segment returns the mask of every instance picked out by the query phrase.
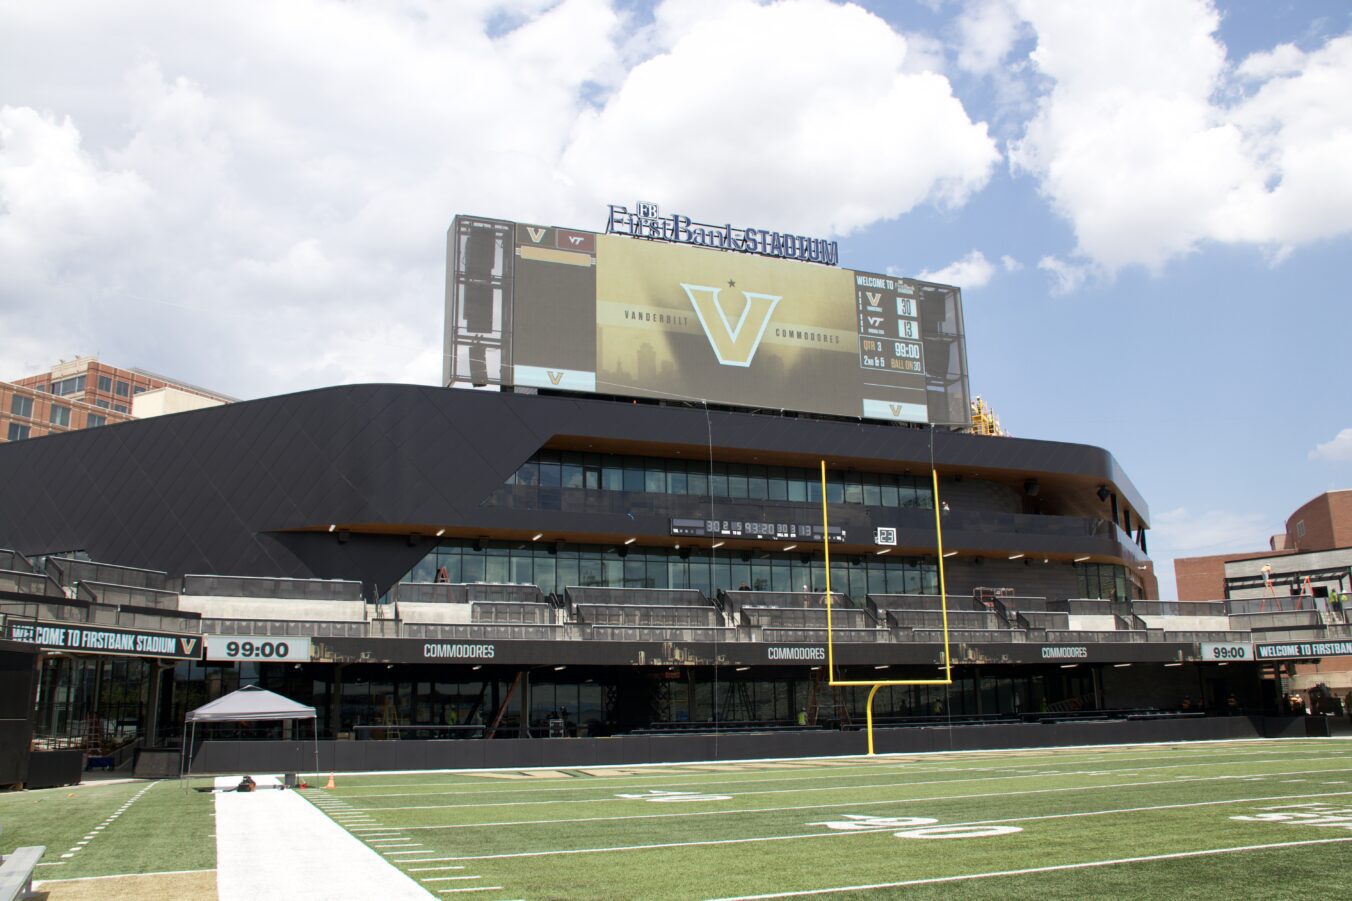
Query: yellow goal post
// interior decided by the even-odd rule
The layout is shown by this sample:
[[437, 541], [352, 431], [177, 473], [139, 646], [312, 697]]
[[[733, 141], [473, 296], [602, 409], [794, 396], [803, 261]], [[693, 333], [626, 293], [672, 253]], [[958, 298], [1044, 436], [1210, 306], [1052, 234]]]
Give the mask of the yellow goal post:
[[941, 517], [937, 472], [932, 466], [933, 505], [935, 520], [937, 553], [943, 635], [943, 661], [944, 677], [939, 679], [887, 680], [841, 680], [836, 678], [832, 621], [832, 598], [830, 580], [830, 560], [828, 524], [826, 476], [826, 462], [823, 458], [820, 463], [823, 528], [822, 536], [825, 562], [825, 592], [827, 633], [828, 682], [829, 686], [870, 687], [866, 708], [867, 738], [868, 755], [874, 755], [873, 715], [873, 700], [879, 688], [889, 686], [930, 685], [951, 685], [953, 681], [947, 609]]

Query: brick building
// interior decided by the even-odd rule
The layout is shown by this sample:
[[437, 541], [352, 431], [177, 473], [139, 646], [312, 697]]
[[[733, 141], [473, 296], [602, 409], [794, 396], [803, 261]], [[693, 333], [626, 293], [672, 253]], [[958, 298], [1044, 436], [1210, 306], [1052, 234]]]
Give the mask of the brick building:
[[227, 403], [233, 399], [224, 395], [138, 369], [122, 369], [99, 362], [95, 357], [80, 357], [70, 361], [62, 361], [48, 371], [9, 382], [0, 382], [0, 442], [20, 440]]

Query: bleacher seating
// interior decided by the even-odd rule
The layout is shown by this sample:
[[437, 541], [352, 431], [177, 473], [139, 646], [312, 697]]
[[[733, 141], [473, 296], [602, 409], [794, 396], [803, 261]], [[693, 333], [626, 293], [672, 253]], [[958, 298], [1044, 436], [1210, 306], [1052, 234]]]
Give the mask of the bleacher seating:
[[646, 605], [669, 606], [712, 607], [712, 601], [697, 589], [688, 589], [607, 588], [590, 586], [570, 586], [565, 589], [568, 606], [574, 607], [580, 604], [601, 605]]

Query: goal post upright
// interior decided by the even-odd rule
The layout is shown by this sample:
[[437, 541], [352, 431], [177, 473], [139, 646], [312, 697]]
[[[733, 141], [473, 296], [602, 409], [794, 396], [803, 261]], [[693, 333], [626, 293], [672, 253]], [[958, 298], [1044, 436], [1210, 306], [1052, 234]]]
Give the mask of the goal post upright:
[[826, 462], [823, 458], [820, 462], [821, 493], [823, 521], [823, 543], [825, 570], [825, 593], [827, 634], [828, 686], [870, 687], [866, 705], [867, 751], [869, 756], [874, 756], [873, 713], [873, 702], [877, 692], [881, 687], [916, 685], [952, 685], [952, 670], [942, 537], [941, 510], [936, 469], [932, 467], [933, 506], [935, 517], [937, 558], [943, 632], [943, 661], [944, 677], [939, 679], [893, 680], [837, 680], [834, 662], [834, 653], [826, 480]]

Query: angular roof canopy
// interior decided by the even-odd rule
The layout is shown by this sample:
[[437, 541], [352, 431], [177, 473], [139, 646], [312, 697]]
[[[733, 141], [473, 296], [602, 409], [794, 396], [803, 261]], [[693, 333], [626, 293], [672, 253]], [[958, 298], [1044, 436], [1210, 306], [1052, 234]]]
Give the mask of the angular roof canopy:
[[263, 720], [313, 719], [316, 715], [314, 707], [302, 705], [275, 693], [253, 686], [247, 686], [189, 712], [186, 718], [187, 722], [221, 722]]

